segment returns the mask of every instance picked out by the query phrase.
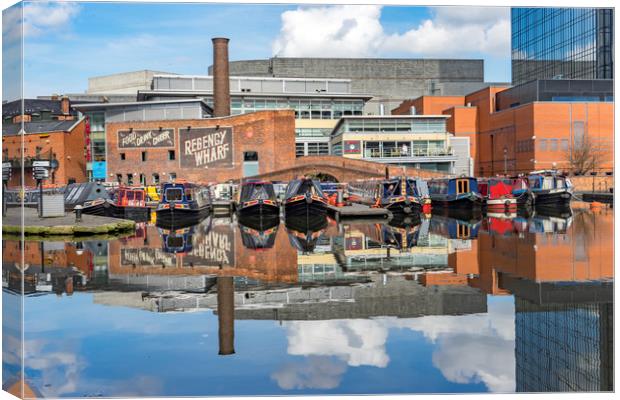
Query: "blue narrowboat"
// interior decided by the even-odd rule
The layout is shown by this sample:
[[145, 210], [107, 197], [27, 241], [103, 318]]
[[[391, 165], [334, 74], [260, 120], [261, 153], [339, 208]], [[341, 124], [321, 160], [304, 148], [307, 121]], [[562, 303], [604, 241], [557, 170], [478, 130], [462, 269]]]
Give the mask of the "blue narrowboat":
[[162, 195], [159, 203], [156, 209], [156, 224], [160, 226], [181, 227], [195, 225], [201, 221], [209, 215], [211, 208], [211, 198], [209, 189], [207, 187], [185, 182], [177, 182], [175, 183], [165, 183], [162, 187]]
[[534, 198], [534, 203], [536, 207], [558, 207], [564, 207], [569, 206], [572, 196], [573, 187], [568, 177], [558, 174], [553, 171], [535, 171], [528, 176], [529, 186]]
[[428, 182], [429, 191], [433, 208], [460, 210], [480, 210], [483, 205], [483, 198], [478, 189], [477, 179], [473, 177], [461, 177], [459, 178], [453, 178], [433, 179]]

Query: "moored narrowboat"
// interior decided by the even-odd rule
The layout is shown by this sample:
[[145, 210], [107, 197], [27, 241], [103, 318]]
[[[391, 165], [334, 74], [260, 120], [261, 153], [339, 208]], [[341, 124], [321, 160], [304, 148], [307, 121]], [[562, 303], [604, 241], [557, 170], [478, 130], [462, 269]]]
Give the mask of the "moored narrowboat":
[[449, 209], [456, 210], [481, 210], [483, 203], [483, 198], [479, 191], [476, 178], [470, 177], [462, 177], [458, 178], [451, 178], [433, 179], [428, 182], [430, 196], [433, 208]]
[[193, 225], [198, 223], [209, 215], [211, 207], [211, 198], [209, 189], [207, 187], [185, 182], [179, 182], [175, 183], [166, 183], [162, 185], [161, 199], [156, 209], [156, 225], [161, 226], [180, 227]]
[[378, 207], [386, 208], [394, 214], [411, 214], [420, 212], [424, 208], [428, 210], [431, 204], [431, 200], [426, 182], [421, 179], [402, 177], [396, 177], [391, 179], [381, 180], [358, 181], [349, 183], [348, 188], [350, 199], [357, 202]]
[[280, 209], [272, 182], [256, 181], [248, 181], [243, 183], [242, 182], [238, 195], [236, 209], [239, 216], [246, 216], [279, 215]]
[[534, 203], [534, 198], [529, 186], [529, 181], [527, 177], [521, 176], [516, 176], [518, 177], [507, 178], [507, 180], [512, 186], [512, 194], [516, 199], [518, 207], [531, 207]]
[[115, 192], [113, 200], [107, 200], [104, 206], [107, 210], [106, 215], [117, 218], [131, 219], [137, 221], [147, 221], [149, 218], [150, 210], [146, 203], [146, 191], [144, 187], [121, 187]]
[[573, 187], [568, 177], [558, 174], [553, 171], [534, 171], [528, 177], [529, 185], [534, 197], [534, 203], [536, 207], [545, 206], [557, 206], [564, 207], [569, 206], [572, 196]]
[[478, 188], [481, 195], [483, 196], [484, 206], [488, 212], [497, 213], [514, 213], [517, 209], [517, 201], [512, 192], [512, 185], [507, 184], [504, 179], [494, 178], [490, 178], [488, 179], [482, 179], [478, 180]]
[[327, 211], [327, 200], [317, 181], [304, 177], [304, 178], [292, 180], [288, 185], [286, 190], [284, 202], [286, 217], [293, 216], [298, 216], [325, 215]]

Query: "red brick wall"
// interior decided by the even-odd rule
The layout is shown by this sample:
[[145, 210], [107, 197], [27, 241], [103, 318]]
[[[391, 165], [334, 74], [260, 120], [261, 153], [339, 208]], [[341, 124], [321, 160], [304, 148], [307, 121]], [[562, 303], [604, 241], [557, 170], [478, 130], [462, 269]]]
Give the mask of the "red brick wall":
[[[178, 178], [196, 182], [215, 182], [241, 178], [243, 174], [243, 153], [247, 151], [257, 151], [259, 158], [259, 174], [291, 166], [295, 161], [295, 141], [294, 114], [292, 110], [272, 110], [221, 118], [190, 120], [176, 120], [112, 123], [106, 124], [107, 146], [107, 181], [116, 181], [116, 174], [122, 174], [125, 183], [127, 173], [136, 173], [133, 183], [139, 183], [139, 173], [145, 173], [148, 184], [152, 183], [152, 173], [159, 173], [161, 181], [166, 181], [170, 172], [175, 172]], [[224, 127], [232, 127], [233, 133], [232, 147], [233, 161], [233, 168], [180, 168], [181, 153], [179, 135], [179, 129], [185, 129], [188, 125], [193, 128], [212, 127], [217, 125]], [[172, 161], [168, 160], [168, 152], [171, 148], [152, 148], [118, 149], [118, 131], [133, 129], [157, 129], [161, 127], [174, 129], [176, 159]], [[141, 162], [141, 151], [147, 151], [147, 161]], [[125, 153], [126, 160], [121, 160], [120, 152]]]

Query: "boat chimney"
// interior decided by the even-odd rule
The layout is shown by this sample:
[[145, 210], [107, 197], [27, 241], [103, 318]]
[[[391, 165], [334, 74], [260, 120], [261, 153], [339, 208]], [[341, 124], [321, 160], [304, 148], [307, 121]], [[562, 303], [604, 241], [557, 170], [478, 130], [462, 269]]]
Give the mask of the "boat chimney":
[[217, 301], [218, 323], [219, 349], [219, 355], [229, 355], [235, 353], [234, 346], [234, 284], [233, 277], [217, 277]]
[[227, 38], [213, 38], [213, 75], [214, 117], [226, 117], [230, 115], [230, 92], [228, 47], [229, 39]]

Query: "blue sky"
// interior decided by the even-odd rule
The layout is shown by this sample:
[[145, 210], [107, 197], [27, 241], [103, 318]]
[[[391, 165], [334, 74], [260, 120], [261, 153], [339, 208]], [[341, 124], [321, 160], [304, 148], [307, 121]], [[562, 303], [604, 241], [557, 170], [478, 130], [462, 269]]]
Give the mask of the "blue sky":
[[[212, 55], [211, 38], [215, 36], [230, 37], [230, 60], [265, 58], [272, 56], [405, 57], [446, 58], [483, 58], [485, 62], [485, 77], [487, 81], [510, 81], [510, 48], [509, 9], [500, 7], [475, 8], [467, 7], [319, 6], [192, 4], [52, 2], [24, 3], [24, 90], [26, 97], [56, 93], [77, 93], [86, 91], [88, 77], [145, 69], [188, 74], [206, 74]], [[19, 77], [18, 68], [19, 41], [13, 40], [19, 33], [18, 19], [5, 9], [3, 16], [3, 71], [4, 99], [17, 98]]]

